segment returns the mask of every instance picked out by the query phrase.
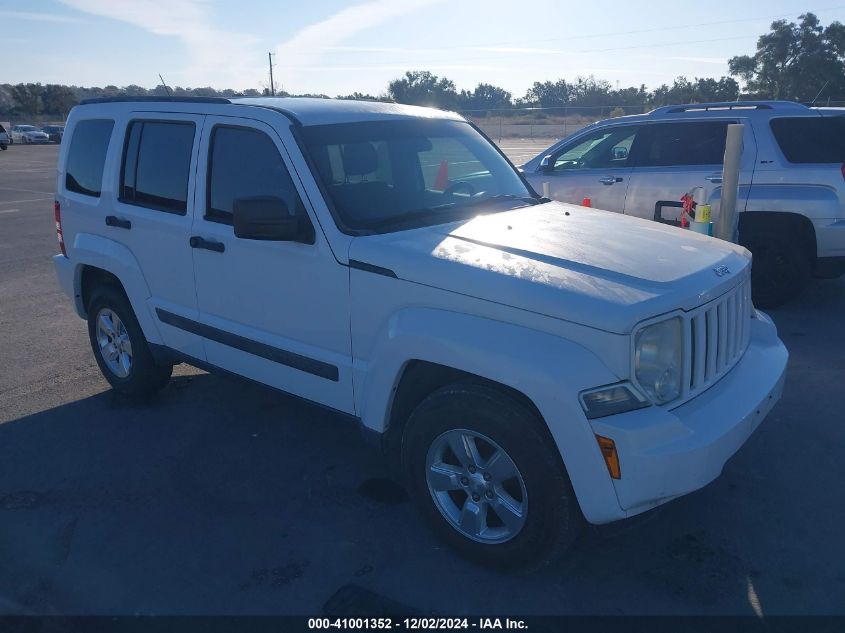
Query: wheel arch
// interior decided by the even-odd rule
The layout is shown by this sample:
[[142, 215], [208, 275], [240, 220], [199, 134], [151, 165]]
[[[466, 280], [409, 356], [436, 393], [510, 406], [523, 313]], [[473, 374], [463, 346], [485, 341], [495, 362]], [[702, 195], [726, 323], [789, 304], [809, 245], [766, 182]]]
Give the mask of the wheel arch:
[[91, 234], [79, 233], [75, 237], [70, 256], [75, 265], [74, 272], [74, 294], [77, 313], [83, 318], [87, 318], [87, 304], [94, 289], [100, 283], [106, 283], [120, 288], [127, 298], [132, 308], [147, 341], [154, 344], [161, 344], [163, 341], [156, 323], [146, 305], [146, 301], [150, 296], [149, 288], [135, 257], [125, 245], [103, 237]]
[[781, 232], [793, 239], [799, 239], [804, 251], [809, 259], [811, 266], [815, 265], [817, 253], [817, 243], [815, 229], [812, 222], [807, 216], [793, 212], [769, 211], [746, 211], [739, 214], [739, 242], [745, 247], [744, 238], [750, 236], [753, 232], [764, 231], [772, 231]]

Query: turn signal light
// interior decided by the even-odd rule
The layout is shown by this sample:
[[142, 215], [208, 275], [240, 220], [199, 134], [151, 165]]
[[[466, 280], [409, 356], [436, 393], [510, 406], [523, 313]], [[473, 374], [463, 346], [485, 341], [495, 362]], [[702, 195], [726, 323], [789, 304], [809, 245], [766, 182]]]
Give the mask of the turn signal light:
[[621, 471], [617, 451], [613, 440], [604, 436], [596, 435], [596, 438], [607, 466], [608, 472], [613, 479], [621, 479]]

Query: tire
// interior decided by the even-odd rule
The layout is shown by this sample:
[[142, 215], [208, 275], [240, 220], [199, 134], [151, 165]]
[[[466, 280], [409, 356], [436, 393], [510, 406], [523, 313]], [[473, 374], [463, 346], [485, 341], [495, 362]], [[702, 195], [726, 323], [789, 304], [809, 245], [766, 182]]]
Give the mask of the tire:
[[[487, 386], [461, 383], [444, 387], [429, 395], [410, 415], [403, 442], [403, 465], [408, 486], [422, 514], [438, 536], [462, 556], [479, 564], [503, 570], [536, 569], [558, 559], [574, 541], [583, 521], [572, 487], [559, 456], [535, 414], [516, 400]], [[467, 438], [472, 438], [477, 459], [472, 464], [468, 450], [459, 460], [456, 452], [444, 446], [459, 446]], [[468, 517], [482, 515], [482, 519], [474, 525], [467, 521], [467, 528], [458, 527], [464, 512]], [[522, 513], [504, 511], [503, 500]], [[427, 475], [436, 471], [448, 473], [437, 477]], [[517, 476], [508, 479], [507, 472], [513, 470]]]
[[110, 285], [102, 285], [94, 290], [87, 307], [89, 339], [100, 370], [113, 389], [124, 394], [134, 396], [152, 395], [166, 385], [172, 373], [172, 365], [160, 365], [155, 363], [149, 347], [129, 302], [122, 290]]
[[2, 144], [1, 146], [0, 144], [0, 150], [4, 151], [8, 149], [8, 146], [6, 144]]
[[790, 236], [778, 231], [764, 231], [755, 231], [742, 239], [742, 244], [751, 251], [753, 256], [752, 277], [752, 298], [755, 306], [763, 308], [776, 308], [786, 303], [798, 295], [805, 286], [811, 275], [811, 261], [804, 245], [796, 236]]

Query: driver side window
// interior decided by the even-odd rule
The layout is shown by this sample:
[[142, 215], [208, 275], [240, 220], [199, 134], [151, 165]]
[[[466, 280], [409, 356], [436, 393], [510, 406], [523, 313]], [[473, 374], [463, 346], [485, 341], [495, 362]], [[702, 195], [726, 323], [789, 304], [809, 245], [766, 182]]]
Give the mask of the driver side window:
[[598, 130], [578, 140], [575, 144], [564, 148], [562, 152], [554, 159], [554, 171], [581, 169], [594, 169], [624, 167], [628, 166], [628, 161], [634, 141], [642, 126], [621, 126]]

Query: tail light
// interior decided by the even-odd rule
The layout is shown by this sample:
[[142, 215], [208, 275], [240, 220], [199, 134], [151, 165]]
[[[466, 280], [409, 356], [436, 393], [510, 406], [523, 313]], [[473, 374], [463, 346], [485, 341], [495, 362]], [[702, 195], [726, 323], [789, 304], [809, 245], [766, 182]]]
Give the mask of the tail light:
[[63, 237], [61, 218], [61, 209], [59, 201], [54, 201], [54, 213], [57, 238], [62, 256], [67, 257], [66, 249]]

